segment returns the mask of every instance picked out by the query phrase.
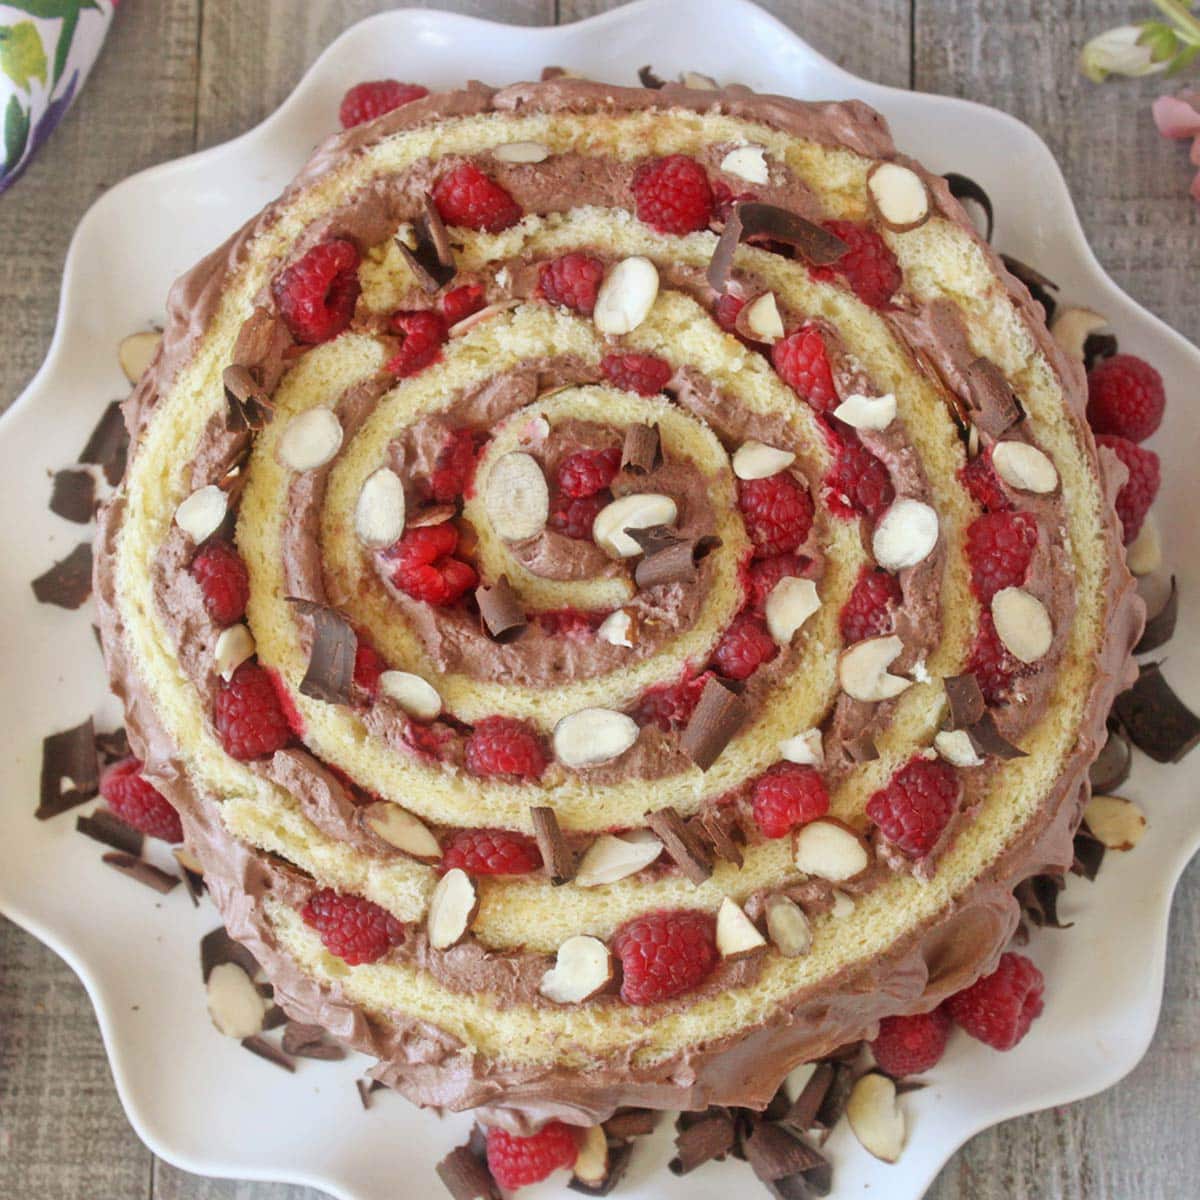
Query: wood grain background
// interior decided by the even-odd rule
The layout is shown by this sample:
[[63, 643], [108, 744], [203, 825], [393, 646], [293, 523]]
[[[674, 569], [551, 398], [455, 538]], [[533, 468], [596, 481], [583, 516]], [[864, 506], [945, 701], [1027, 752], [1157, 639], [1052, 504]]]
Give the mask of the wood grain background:
[[[1143, 0], [765, 0], [764, 5], [827, 55], [857, 73], [882, 82], [979, 100], [1017, 115], [1040, 132], [1062, 163], [1092, 245], [1107, 269], [1130, 293], [1193, 340], [1200, 339], [1198, 224], [1185, 152], [1155, 136], [1147, 106], [1162, 84], [1137, 80], [1096, 88], [1077, 77], [1073, 58], [1087, 35], [1149, 12]], [[133, 171], [225, 140], [253, 126], [281, 102], [319, 51], [353, 21], [395, 5], [378, 0], [126, 0], [83, 96], [20, 183], [0, 200], [0, 403], [11, 403], [41, 362], [51, 336], [66, 245], [77, 221], [99, 193]], [[70, 969], [30, 937], [0, 919], [0, 1197], [57, 1200], [319, 1200], [308, 1188], [199, 1179], [157, 1160], [137, 1140], [119, 1106], [90, 1004]], [[1180, 1200], [1197, 1196], [1200, 1156], [1194, 1116], [1200, 1092], [1197, 1076], [1200, 867], [1191, 867], [1175, 899], [1162, 1020], [1143, 1064], [1116, 1088], [1086, 1102], [1009, 1122], [979, 1136], [952, 1159], [930, 1192], [932, 1200]], [[599, 0], [464, 0], [435, 6], [527, 24], [566, 22], [615, 6]]]

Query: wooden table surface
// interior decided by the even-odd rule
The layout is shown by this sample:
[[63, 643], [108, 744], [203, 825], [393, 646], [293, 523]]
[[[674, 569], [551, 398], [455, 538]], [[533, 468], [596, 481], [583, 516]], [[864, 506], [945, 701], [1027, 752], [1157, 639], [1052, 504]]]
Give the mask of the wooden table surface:
[[[1073, 60], [1086, 35], [1150, 12], [1149, 0], [766, 0], [765, 5], [824, 53], [856, 73], [882, 82], [971, 98], [1004, 109], [1033, 125], [1060, 159], [1093, 247], [1106, 268], [1133, 296], [1193, 340], [1200, 339], [1196, 278], [1200, 257], [1196, 206], [1187, 198], [1187, 154], [1155, 136], [1147, 106], [1163, 85], [1150, 79], [1094, 87], [1077, 76]], [[351, 22], [395, 5], [379, 0], [125, 0], [83, 96], [16, 188], [0, 198], [0, 404], [11, 403], [41, 362], [52, 334], [64, 253], [76, 222], [101, 192], [133, 171], [224, 141], [255, 125], [281, 102], [319, 51]], [[168, 1166], [139, 1144], [118, 1103], [91, 1006], [71, 970], [32, 938], [0, 918], [0, 1197], [72, 1200], [319, 1200], [308, 1188], [199, 1179]], [[1175, 898], [1162, 1019], [1146, 1059], [1122, 1084], [1091, 1100], [1009, 1122], [978, 1136], [948, 1163], [929, 1195], [937, 1200], [1144, 1200], [1195, 1197], [1200, 1176], [1200, 1143], [1193, 1126], [1200, 1090], [1197, 1074], [1200, 866], [1192, 865]], [[436, 6], [527, 24], [565, 22], [614, 6], [599, 0], [465, 0]]]

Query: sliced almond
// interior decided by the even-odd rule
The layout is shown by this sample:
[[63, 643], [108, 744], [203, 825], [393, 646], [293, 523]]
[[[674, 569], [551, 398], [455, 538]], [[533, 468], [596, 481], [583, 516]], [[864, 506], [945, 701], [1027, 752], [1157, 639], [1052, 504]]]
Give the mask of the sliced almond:
[[445, 873], [435, 887], [430, 898], [427, 919], [427, 933], [430, 946], [434, 949], [445, 949], [456, 944], [465, 934], [478, 909], [478, 899], [475, 887], [469, 876], [462, 869], [455, 867]]
[[1004, 482], [1016, 489], [1037, 494], [1050, 494], [1058, 487], [1058, 473], [1051, 459], [1036, 446], [1017, 441], [1002, 441], [995, 445], [992, 452], [992, 463], [997, 473]]
[[929, 219], [931, 207], [928, 189], [919, 175], [909, 167], [893, 162], [880, 162], [871, 167], [867, 177], [867, 188], [873, 207], [883, 223], [894, 232], [906, 232], [917, 228]]
[[952, 765], [965, 768], [979, 766], [985, 761], [977, 752], [965, 729], [939, 731], [935, 736], [933, 742], [934, 748], [941, 757]]
[[608, 1179], [610, 1166], [607, 1137], [603, 1125], [593, 1125], [583, 1131], [576, 1160], [572, 1168], [574, 1179], [594, 1191], [602, 1187]]
[[255, 654], [256, 650], [255, 640], [245, 624], [239, 623], [222, 630], [216, 641], [214, 649], [214, 664], [219, 674], [227, 682], [231, 679], [237, 668]]
[[771, 941], [784, 957], [799, 957], [808, 953], [812, 944], [812, 935], [808, 920], [802, 909], [792, 899], [780, 894], [774, 894], [767, 897], [765, 904], [766, 924]]
[[1149, 513], [1145, 519], [1141, 529], [1132, 543], [1126, 547], [1126, 561], [1128, 568], [1133, 575], [1140, 577], [1149, 576], [1161, 568], [1163, 561], [1161, 538], [1153, 513]]
[[363, 484], [355, 508], [355, 529], [360, 540], [370, 549], [380, 549], [394, 544], [402, 535], [405, 527], [406, 505], [403, 483], [398, 475], [391, 468], [383, 467], [372, 473]]
[[659, 276], [654, 264], [644, 256], [632, 256], [616, 264], [608, 273], [600, 287], [593, 311], [593, 320], [597, 329], [604, 334], [618, 336], [627, 334], [639, 326], [647, 317], [653, 306], [659, 290]]
[[855, 903], [853, 899], [845, 893], [835, 889], [832, 894], [833, 905], [829, 914], [835, 919], [843, 919], [848, 916], [854, 911]]
[[1022, 588], [1008, 587], [997, 592], [991, 600], [991, 614], [1000, 640], [1013, 655], [1024, 663], [1035, 663], [1046, 654], [1052, 644], [1053, 632], [1050, 616], [1041, 601]]
[[225, 519], [228, 507], [228, 495], [214, 483], [197, 490], [180, 503], [175, 512], [175, 523], [198, 544], [216, 532]]
[[519, 141], [498, 145], [492, 150], [493, 157], [502, 162], [530, 164], [543, 162], [550, 154], [549, 149], [540, 143], [529, 141]]
[[370, 829], [385, 842], [421, 861], [434, 862], [442, 858], [442, 850], [436, 837], [421, 820], [409, 811], [394, 803], [386, 801], [376, 801], [363, 810], [363, 818]]
[[574, 880], [576, 886], [591, 887], [607, 885], [634, 874], [657, 860], [662, 850], [662, 843], [653, 836], [635, 840], [630, 837], [601, 834], [590, 846], [579, 863]]
[[751, 145], [736, 148], [725, 155], [720, 164], [720, 170], [755, 184], [764, 185], [769, 184], [769, 174], [763, 147]]
[[580, 710], [563, 718], [556, 724], [553, 735], [553, 749], [559, 761], [570, 767], [579, 768], [611, 761], [624, 753], [637, 742], [640, 726], [627, 714], [603, 708], [592, 707]]
[[142, 331], [127, 336], [118, 343], [118, 361], [128, 381], [132, 384], [138, 383], [155, 355], [162, 340], [162, 333], [155, 331]]
[[738, 315], [737, 322], [744, 327], [752, 339], [768, 344], [775, 342], [784, 336], [784, 327], [775, 297], [772, 292], [767, 292], [748, 302]]
[[714, 78], [705, 74], [689, 70], [680, 74], [680, 81], [685, 87], [695, 90], [717, 90], [719, 86]]
[[612, 979], [611, 955], [603, 942], [593, 936], [575, 935], [563, 942], [558, 949], [555, 966], [543, 975], [538, 992], [557, 1003], [564, 1004], [581, 1003], [602, 990]]
[[1094, 795], [1088, 802], [1084, 810], [1083, 819], [1092, 833], [1106, 848], [1116, 851], [1127, 851], [1135, 847], [1141, 839], [1147, 824], [1146, 815], [1136, 804], [1122, 797], [1106, 795]]
[[1089, 335], [1101, 331], [1109, 326], [1109, 321], [1104, 315], [1090, 309], [1077, 307], [1059, 308], [1050, 326], [1050, 331], [1055, 340], [1067, 355], [1082, 363], [1084, 356], [1084, 346]]
[[906, 1128], [904, 1117], [897, 1103], [896, 1085], [893, 1080], [878, 1072], [871, 1072], [860, 1077], [853, 1087], [846, 1106], [846, 1114], [853, 1132], [864, 1148], [875, 1157], [887, 1163], [893, 1163], [897, 1161], [904, 1147]]
[[780, 742], [779, 747], [781, 756], [784, 760], [801, 765], [821, 765], [824, 761], [821, 729], [812, 728]]
[[[538, 448], [544, 445], [550, 433], [550, 424], [544, 416], [539, 415], [530, 419], [521, 430], [519, 441], [522, 446], [531, 449]], [[543, 399], [547, 396], [555, 394], [562, 389], [554, 389], [550, 392], [542, 394], [538, 399]]]
[[239, 1039], [255, 1036], [262, 1031], [267, 1004], [254, 982], [241, 966], [233, 962], [222, 962], [212, 968], [207, 979], [207, 1006], [213, 1024], [224, 1036]]
[[[448, 329], [447, 336], [451, 339], [458, 339], [475, 327], [500, 314], [512, 310], [522, 304], [519, 299], [513, 298], [492, 303], [462, 319]], [[499, 273], [496, 280], [499, 284]]]
[[872, 540], [873, 554], [878, 564], [886, 570], [897, 571], [917, 565], [929, 555], [937, 544], [939, 528], [938, 518], [934, 509], [925, 503], [909, 498], [901, 498], [894, 502], [876, 525]]
[[332, 460], [342, 445], [343, 428], [336, 414], [327, 407], [314, 407], [299, 414], [291, 419], [279, 439], [278, 452], [280, 461], [293, 471], [304, 472], [320, 468]]
[[728, 959], [738, 959], [756, 952], [766, 946], [766, 940], [740, 906], [727, 895], [722, 901], [718, 910], [716, 926], [716, 945], [721, 956]]
[[742, 444], [733, 455], [732, 464], [735, 477], [747, 481], [771, 477], [790, 466], [795, 460], [795, 453], [770, 446], [756, 440], [751, 439]]
[[632, 493], [611, 502], [596, 515], [592, 530], [593, 541], [611, 554], [624, 558], [634, 557], [643, 553], [642, 547], [624, 531], [630, 529], [648, 529], [659, 525], [670, 526], [676, 522], [678, 514], [676, 503], [671, 497], [657, 493]]
[[513, 452], [504, 455], [495, 462], [488, 475], [485, 496], [485, 506], [495, 531], [506, 541], [520, 541], [540, 533], [545, 527], [549, 513], [549, 492], [542, 469], [534, 458], [524, 452]]
[[624, 609], [618, 609], [611, 613], [600, 625], [597, 630], [598, 639], [610, 644], [630, 648], [634, 645], [633, 639], [634, 623], [632, 615]]
[[834, 417], [855, 428], [878, 431], [888, 428], [897, 415], [897, 404], [894, 394], [888, 393], [881, 396], [868, 396], [856, 393], [846, 397], [833, 412]]
[[868, 702], [882, 701], [894, 698], [911, 686], [910, 680], [889, 673], [888, 668], [904, 650], [903, 641], [896, 634], [858, 642], [842, 652], [838, 666], [839, 683], [843, 691], [853, 699]]
[[437, 690], [423, 678], [415, 674], [397, 670], [385, 670], [379, 677], [380, 692], [409, 715], [419, 720], [426, 721], [434, 720], [442, 711], [442, 700]]
[[776, 583], [769, 594], [765, 604], [765, 617], [768, 630], [774, 640], [782, 646], [789, 646], [795, 633], [820, 609], [821, 605], [815, 582], [810, 579], [788, 576]]
[[847, 826], [830, 818], [821, 818], [803, 826], [793, 834], [793, 854], [795, 866], [803, 873], [839, 883], [854, 877], [866, 869], [870, 861], [868, 850], [861, 838]]
[[186, 870], [203, 877], [204, 871], [202, 865], [196, 857], [185, 846], [175, 846], [171, 851], [179, 864]]

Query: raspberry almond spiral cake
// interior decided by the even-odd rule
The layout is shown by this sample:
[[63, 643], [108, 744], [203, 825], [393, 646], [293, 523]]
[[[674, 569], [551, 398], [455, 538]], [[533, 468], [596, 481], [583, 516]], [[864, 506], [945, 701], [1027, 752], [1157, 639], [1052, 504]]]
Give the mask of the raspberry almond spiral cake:
[[858, 102], [807, 104], [744, 90], [634, 89], [563, 79], [419, 97], [324, 144], [287, 192], [175, 285], [162, 348], [125, 410], [134, 445], [122, 486], [103, 514], [96, 573], [106, 659], [144, 775], [171, 801], [230, 932], [259, 959], [287, 1012], [378, 1058], [377, 1078], [421, 1104], [471, 1108], [524, 1133], [553, 1117], [588, 1126], [624, 1107], [765, 1106], [786, 1073], [899, 1016], [927, 1012], [996, 968], [1019, 917], [1012, 889], [1029, 875], [1066, 866], [1112, 697], [1127, 683], [1143, 612], [1125, 568], [1112, 496], [1126, 472], [1085, 426], [1083, 372], [1048, 336], [1041, 311], [978, 235], [942, 180], [896, 152], [882, 117]]

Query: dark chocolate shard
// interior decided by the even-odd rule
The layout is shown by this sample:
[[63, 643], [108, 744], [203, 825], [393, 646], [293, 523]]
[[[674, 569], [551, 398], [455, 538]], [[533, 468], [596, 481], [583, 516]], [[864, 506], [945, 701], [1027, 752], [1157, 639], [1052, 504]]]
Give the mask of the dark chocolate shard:
[[658, 1111], [646, 1108], [628, 1107], [619, 1109], [604, 1124], [605, 1133], [611, 1138], [624, 1139], [647, 1136], [654, 1131], [662, 1114]]
[[643, 475], [652, 472], [661, 459], [660, 431], [657, 425], [633, 424], [626, 429], [622, 450], [621, 469], [635, 475]]
[[863, 733], [845, 740], [842, 748], [849, 760], [856, 763], [863, 763], [879, 759], [879, 752], [873, 736], [869, 733]]
[[608, 1147], [608, 1161], [607, 1170], [603, 1180], [597, 1183], [590, 1183], [573, 1176], [567, 1185], [570, 1190], [586, 1195], [595, 1196], [606, 1196], [612, 1193], [620, 1183], [627, 1170], [632, 1157], [633, 1145], [629, 1142], [622, 1142]]
[[232, 963], [242, 968], [252, 980], [259, 972], [259, 964], [252, 954], [246, 947], [232, 939], [223, 926], [217, 926], [201, 939], [200, 948], [202, 979], [206, 984], [212, 969], [224, 963]]
[[1085, 828], [1081, 827], [1075, 834], [1073, 845], [1074, 860], [1071, 869], [1072, 873], [1081, 876], [1093, 882], [1098, 873], [1106, 852], [1106, 847]]
[[371, 1097], [375, 1092], [383, 1089], [385, 1085], [377, 1080], [364, 1077], [356, 1080], [356, 1087], [363, 1110], [369, 1110], [371, 1106]]
[[263, 1031], [268, 1032], [285, 1026], [289, 1023], [289, 1019], [283, 1009], [273, 1004], [263, 1016]]
[[1012, 387], [997, 365], [985, 357], [978, 357], [967, 367], [966, 376], [969, 392], [970, 419], [982, 433], [996, 439], [1014, 425], [1024, 419], [1024, 411]]
[[707, 1162], [722, 1158], [734, 1148], [736, 1133], [734, 1121], [726, 1109], [714, 1108], [696, 1116], [687, 1123], [677, 1122], [678, 1131], [675, 1139], [676, 1155], [669, 1164], [669, 1170], [677, 1176], [686, 1174]]
[[999, 729], [994, 715], [990, 710], [984, 712], [980, 719], [965, 729], [966, 734], [977, 754], [1008, 760], [1027, 756], [1027, 753], [1009, 741]]
[[984, 188], [970, 177], [951, 171], [943, 176], [952, 195], [960, 201], [969, 200], [980, 205], [986, 215], [986, 241], [991, 242], [994, 229], [994, 211], [990, 197]]
[[652, 552], [648, 552], [638, 561], [634, 574], [635, 583], [640, 590], [647, 591], [656, 586], [677, 582], [686, 583], [694, 582], [698, 577], [698, 564], [722, 543], [720, 538], [710, 535], [684, 539], [674, 538], [656, 544]]
[[75, 727], [46, 737], [43, 741], [39, 802], [35, 815], [37, 819], [44, 820], [57, 816], [95, 797], [99, 788], [99, 764], [92, 718]]
[[972, 674], [963, 674], [943, 678], [943, 684], [949, 707], [950, 729], [962, 729], [975, 724], [982, 718], [986, 709], [986, 703], [977, 678]]
[[1045, 320], [1048, 324], [1053, 317], [1057, 306], [1056, 298], [1050, 293], [1058, 291], [1058, 285], [1036, 269], [1007, 254], [1000, 254], [1001, 258], [1009, 272], [1025, 285], [1035, 300], [1041, 304], [1045, 313]]
[[562, 833], [553, 809], [546, 806], [532, 806], [530, 812], [535, 835], [542, 857], [545, 871], [554, 886], [565, 884], [574, 877], [576, 868], [575, 858]]
[[820, 1062], [785, 1115], [780, 1119], [781, 1123], [799, 1133], [805, 1132], [817, 1126], [817, 1118], [834, 1080], [834, 1065], [828, 1062]]
[[1090, 371], [1096, 363], [1118, 353], [1118, 339], [1114, 333], [1090, 333], [1085, 340], [1083, 350], [1085, 371]]
[[833, 1078], [816, 1115], [816, 1123], [827, 1132], [832, 1130], [844, 1114], [855, 1080], [855, 1072], [850, 1062], [837, 1062], [833, 1064]]
[[711, 844], [717, 857], [733, 863], [740, 868], [744, 861], [742, 852], [733, 835], [734, 827], [740, 834], [741, 830], [736, 825], [736, 817], [722, 807], [711, 806], [696, 819], [701, 835]]
[[31, 583], [38, 602], [54, 605], [69, 610], [76, 610], [90, 597], [92, 581], [92, 549], [90, 544], [84, 542], [78, 544], [67, 557], [59, 561]]
[[1147, 653], [1158, 649], [1173, 637], [1178, 619], [1179, 601], [1177, 579], [1172, 574], [1169, 592], [1162, 608], [1152, 616], [1148, 617], [1141, 637], [1133, 650], [1135, 654]]
[[1200, 720], [1179, 698], [1162, 675], [1160, 662], [1141, 665], [1138, 678], [1132, 687], [1117, 697], [1113, 710], [1123, 730], [1135, 746], [1160, 763], [1177, 763], [1200, 742]]
[[96, 750], [102, 765], [106, 766], [130, 756], [131, 750], [124, 727], [119, 727], [115, 730], [96, 733], [94, 740]]
[[472, 1143], [457, 1147], [437, 1164], [436, 1169], [439, 1178], [454, 1200], [502, 1200], [501, 1193], [487, 1169], [485, 1161]]
[[324, 1029], [318, 1025], [311, 1025], [288, 1020], [285, 1024], [281, 1042], [284, 1053], [294, 1057], [303, 1057], [327, 1061], [339, 1061], [346, 1056], [345, 1048], [327, 1039]]
[[1061, 923], [1057, 913], [1058, 897], [1066, 885], [1062, 874], [1041, 874], [1024, 879], [1014, 890], [1014, 895], [1026, 916], [1032, 924], [1040, 928], [1045, 927], [1057, 929], [1070, 928], [1073, 923]]
[[240, 363], [235, 363], [225, 368], [223, 375], [223, 386], [227, 404], [226, 429], [231, 433], [260, 431], [271, 419], [274, 409], [272, 400], [261, 383], [259, 368]]
[[129, 436], [121, 409], [121, 401], [111, 401], [105, 409], [79, 457], [80, 463], [100, 466], [108, 483], [113, 487], [118, 484], [124, 472], [129, 446]]
[[747, 1160], [760, 1180], [769, 1183], [791, 1176], [801, 1175], [828, 1162], [825, 1157], [777, 1124], [761, 1121], [752, 1121], [748, 1135], [742, 1139], [742, 1146]]
[[712, 864], [708, 849], [672, 806], [667, 806], [644, 814], [646, 823], [662, 842], [667, 852], [690, 881], [698, 885], [706, 881], [712, 875]]
[[198, 907], [205, 890], [203, 875], [192, 870], [180, 862], [180, 873], [185, 891], [194, 907]]
[[1128, 780], [1132, 767], [1132, 753], [1128, 739], [1118, 728], [1110, 727], [1107, 733], [1107, 740], [1089, 769], [1089, 780], [1094, 793], [1107, 794], [1121, 787]]
[[297, 597], [287, 597], [297, 610], [312, 619], [312, 643], [308, 666], [299, 688], [301, 694], [332, 704], [348, 705], [351, 699], [357, 639], [354, 629], [342, 615], [327, 606]]
[[107, 809], [100, 808], [90, 815], [78, 815], [76, 821], [76, 830], [92, 839], [133, 857], [140, 857], [144, 843], [144, 834], [124, 821]]
[[507, 575], [501, 575], [492, 587], [481, 586], [476, 589], [475, 596], [483, 623], [493, 640], [503, 644], [515, 640], [527, 627], [528, 623], [523, 604], [511, 585]]
[[660, 89], [665, 86], [665, 81], [658, 76], [648, 64], [639, 68], [637, 73], [639, 80], [644, 88], [655, 90]]
[[453, 279], [457, 272], [457, 264], [445, 225], [430, 194], [426, 193], [422, 196], [423, 213], [414, 224], [416, 248], [412, 249], [397, 235], [395, 244], [424, 291], [432, 295]]
[[50, 510], [59, 516], [74, 523], [87, 524], [92, 520], [97, 506], [95, 477], [88, 469], [70, 468], [57, 471], [53, 478], [52, 494], [49, 504]]
[[758, 201], [744, 201], [732, 207], [706, 272], [707, 281], [716, 293], [725, 292], [738, 243], [758, 237], [793, 247], [802, 259], [815, 266], [829, 265], [841, 258], [849, 248], [846, 242], [818, 225], [784, 208]]
[[681, 736], [681, 747], [701, 770], [705, 771], [713, 764], [748, 718], [748, 709], [741, 698], [715, 678], [710, 677], [706, 682], [699, 701]]
[[290, 1073], [295, 1073], [295, 1062], [280, 1049], [271, 1042], [261, 1036], [255, 1035], [241, 1040], [242, 1047], [268, 1062]]
[[166, 872], [134, 855], [119, 851], [112, 851], [102, 855], [102, 862], [139, 883], [161, 894], [168, 893], [181, 883], [179, 876]]

